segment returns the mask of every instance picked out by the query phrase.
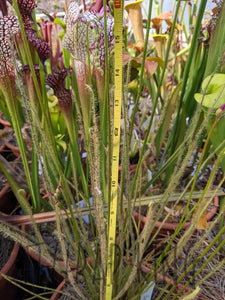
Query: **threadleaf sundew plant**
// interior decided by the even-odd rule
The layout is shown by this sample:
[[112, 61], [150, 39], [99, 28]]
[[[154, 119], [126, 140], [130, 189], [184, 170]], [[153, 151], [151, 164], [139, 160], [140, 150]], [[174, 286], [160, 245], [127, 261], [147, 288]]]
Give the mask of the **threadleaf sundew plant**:
[[[170, 6], [170, 1], [105, 1], [65, 1], [57, 13], [54, 9], [55, 1], [11, 0], [0, 2], [4, 16], [0, 18], [0, 111], [11, 125], [11, 129], [0, 127], [0, 192], [7, 180], [17, 201], [15, 208], [9, 216], [0, 212], [0, 232], [19, 243], [26, 250], [18, 258], [19, 266], [24, 264], [24, 255], [30, 255], [45, 267], [27, 261], [29, 272], [23, 269], [10, 276], [1, 271], [0, 276], [18, 286], [17, 299], [33, 298], [48, 299], [55, 293], [73, 299], [113, 300], [127, 299], [131, 300], [142, 299], [141, 295], [150, 299], [162, 300], [197, 299], [216, 300], [224, 298], [224, 266], [225, 228], [224, 224], [225, 152], [224, 84], [225, 68], [225, 1], [220, 0], [215, 2], [204, 0], [188, 1], [174, 0]], [[113, 6], [124, 4], [122, 28], [118, 31], [118, 21]], [[121, 71], [117, 66], [115, 40], [123, 45]], [[114, 205], [112, 192], [117, 184], [111, 168], [118, 173], [117, 214], [113, 209]], [[113, 292], [112, 297], [107, 298], [109, 261], [112, 265], [111, 283]], [[115, 92], [117, 74], [122, 76], [122, 93], [121, 100]], [[114, 155], [114, 136], [118, 136], [120, 124], [121, 132], [118, 156]], [[118, 101], [122, 103], [121, 118], [114, 118]], [[20, 155], [15, 161], [10, 146], [11, 141]], [[46, 278], [32, 276], [45, 270]], [[119, 170], [114, 170], [114, 163], [119, 158]], [[45, 11], [45, 4], [51, 5], [51, 11]], [[111, 231], [115, 232], [115, 244], [111, 235]], [[114, 38], [114, 29], [119, 34]], [[116, 226], [111, 220], [116, 217]]]

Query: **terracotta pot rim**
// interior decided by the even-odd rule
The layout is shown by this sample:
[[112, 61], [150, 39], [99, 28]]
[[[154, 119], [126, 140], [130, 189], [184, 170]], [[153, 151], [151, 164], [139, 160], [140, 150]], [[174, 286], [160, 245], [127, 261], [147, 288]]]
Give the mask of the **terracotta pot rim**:
[[[214, 217], [216, 213], [219, 206], [219, 197], [217, 196], [216, 195], [213, 199], [214, 205], [212, 209], [208, 212], [206, 218], [208, 223], [213, 217]], [[155, 223], [155, 227], [157, 228], [161, 227], [162, 229], [171, 230], [176, 230], [177, 226], [178, 228], [179, 223], [172, 223], [166, 222], [164, 223], [160, 221], [158, 221]], [[146, 222], [146, 217], [142, 215], [139, 215], [140, 214], [134, 210], [133, 215], [135, 219], [139, 219], [139, 216], [140, 216], [141, 222], [145, 224]], [[190, 225], [191, 221], [187, 222], [182, 226], [182, 230], [186, 228]], [[150, 220], [150, 223], [153, 223], [154, 221], [155, 220]]]
[[[37, 253], [33, 251], [31, 247], [26, 247], [24, 249], [28, 255], [29, 255], [35, 260], [42, 264], [43, 266], [52, 268], [54, 266], [46, 259], [40, 254], [37, 254]], [[70, 265], [72, 272], [78, 273], [82, 270], [79, 269], [76, 269], [78, 264], [77, 261], [73, 260], [71, 260]], [[66, 268], [66, 264], [68, 263], [62, 260], [55, 260], [55, 264], [57, 264], [61, 266], [62, 267]], [[91, 259], [92, 258], [88, 257], [84, 260], [82, 260], [82, 266], [83, 266], [87, 263], [91, 265]], [[23, 231], [27, 231], [27, 225], [22, 225], [22, 229]], [[61, 277], [63, 276], [59, 274]], [[82, 268], [81, 266], [80, 268]], [[56, 272], [57, 274], [57, 271]]]
[[4, 141], [0, 147], [0, 153], [4, 152], [5, 147], [6, 147], [5, 143]]
[[[33, 259], [37, 261], [43, 265], [47, 267], [52, 267], [52, 264], [47, 260], [40, 255], [34, 252], [31, 247], [27, 247], [25, 250]], [[71, 260], [70, 267], [73, 272], [79, 273], [80, 271], [81, 270], [76, 270], [77, 266], [77, 261], [73, 260]], [[66, 267], [66, 262], [65, 262], [62, 260], [57, 260], [54, 262], [58, 264], [62, 267]], [[91, 265], [91, 259], [92, 258], [88, 257], [84, 260], [82, 260], [82, 265], [84, 265], [86, 264], [85, 261], [89, 264]]]
[[[62, 280], [62, 281], [58, 286], [56, 289], [56, 291], [61, 291], [64, 286], [66, 282], [66, 279]], [[50, 300], [56, 300], [60, 297], [61, 293], [54, 292], [51, 297]]]
[[0, 191], [0, 199], [2, 199], [4, 193], [5, 195], [6, 191], [7, 193], [10, 188], [10, 186], [8, 182], [6, 182], [4, 186]]
[[15, 146], [8, 142], [5, 142], [5, 146], [7, 147], [12, 151], [15, 156], [20, 157], [20, 151], [18, 146]]
[[[13, 267], [17, 257], [19, 250], [20, 246], [18, 242], [14, 242], [14, 245], [10, 255], [6, 263], [0, 271], [0, 274], [2, 273], [6, 275], [9, 274], [10, 274], [10, 272]], [[0, 286], [2, 286], [6, 280], [5, 278], [4, 278], [0, 275]]]

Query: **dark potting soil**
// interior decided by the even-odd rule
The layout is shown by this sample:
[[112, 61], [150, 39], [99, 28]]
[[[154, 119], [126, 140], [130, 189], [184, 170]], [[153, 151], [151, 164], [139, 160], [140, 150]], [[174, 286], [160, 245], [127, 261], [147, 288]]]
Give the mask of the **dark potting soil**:
[[0, 271], [3, 268], [5, 264], [8, 260], [12, 251], [14, 244], [14, 242], [8, 238], [3, 235], [4, 234], [0, 233]]
[[[15, 160], [16, 160], [17, 157], [9, 147], [5, 145], [3, 146], [4, 143], [7, 142], [11, 144], [13, 146], [18, 147], [18, 145], [16, 141], [15, 137], [7, 138], [1, 138], [1, 135], [0, 137], [0, 148], [2, 145], [1, 153], [0, 153], [7, 161], [11, 162]], [[7, 129], [6, 127], [5, 129]]]
[[[62, 255], [61, 245], [58, 236], [55, 222], [50, 222], [48, 223], [44, 223], [38, 224], [38, 227], [44, 242], [50, 250], [52, 255], [55, 260], [63, 260]], [[64, 239], [65, 245], [66, 243], [66, 248], [68, 252], [70, 258], [73, 259], [74, 257], [72, 250], [69, 243], [67, 243], [66, 239]], [[35, 236], [35, 234], [34, 229], [30, 225], [28, 232], [30, 235]], [[33, 246], [37, 246], [39, 245], [35, 245]]]
[[0, 172], [0, 192], [4, 187], [5, 185], [7, 180], [6, 179]]
[[[23, 248], [20, 248], [17, 261], [16, 268], [16, 272], [15, 277], [19, 280], [23, 281], [27, 283], [33, 284], [33, 287], [31, 284], [28, 289], [28, 290], [38, 295], [46, 292], [46, 287], [56, 289], [59, 283], [58, 279], [57, 279], [54, 271], [41, 265], [41, 264], [34, 260], [27, 254]], [[23, 300], [28, 299], [31, 295], [23, 289], [18, 288], [15, 300]], [[24, 285], [25, 289], [29, 286]], [[40, 288], [36, 287], [40, 285]], [[35, 299], [39, 299], [37, 296]]]
[[[63, 260], [61, 246], [58, 235], [55, 222], [50, 222], [46, 223], [43, 223], [37, 224], [43, 239], [49, 250], [50, 249], [51, 256], [56, 260]], [[74, 238], [72, 234], [67, 238], [64, 233], [62, 233], [68, 257], [72, 260], [76, 260], [77, 258], [74, 253], [73, 245], [74, 241]], [[91, 233], [87, 227], [88, 233], [88, 239], [90, 243], [94, 240]], [[30, 225], [29, 231], [28, 231], [30, 235], [35, 236], [34, 230]]]

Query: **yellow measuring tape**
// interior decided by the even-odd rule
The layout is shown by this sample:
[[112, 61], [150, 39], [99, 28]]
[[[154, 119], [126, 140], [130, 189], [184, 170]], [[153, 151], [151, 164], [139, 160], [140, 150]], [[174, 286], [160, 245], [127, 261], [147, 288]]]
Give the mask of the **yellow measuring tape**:
[[120, 138], [121, 105], [122, 103], [122, 49], [123, 45], [122, 36], [123, 10], [122, 0], [114, 0], [114, 58], [114, 79], [115, 83], [114, 100], [114, 113], [113, 136], [112, 165], [111, 190], [111, 196], [110, 211], [109, 224], [108, 247], [107, 273], [106, 288], [106, 300], [112, 299], [113, 283], [113, 277], [115, 261], [116, 230], [117, 204], [118, 177], [119, 156]]

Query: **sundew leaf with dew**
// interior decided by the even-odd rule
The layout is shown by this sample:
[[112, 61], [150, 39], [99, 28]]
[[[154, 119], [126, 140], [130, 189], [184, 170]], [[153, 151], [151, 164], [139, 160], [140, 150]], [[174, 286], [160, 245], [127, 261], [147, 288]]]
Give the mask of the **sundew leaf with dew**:
[[194, 96], [195, 100], [202, 105], [208, 108], [214, 108], [216, 109], [222, 106], [225, 102], [225, 74], [216, 74], [212, 77], [210, 76], [206, 77], [202, 84], [202, 93], [196, 93]]
[[[211, 132], [210, 140], [213, 146], [213, 150], [219, 149], [217, 148], [220, 147], [219, 150], [216, 151], [216, 154], [219, 155], [222, 149], [221, 149], [220, 145], [222, 145], [222, 144], [225, 139], [225, 118], [221, 118], [216, 125], [212, 133]], [[207, 126], [207, 130], [209, 133], [215, 121], [216, 117], [217, 116], [211, 116], [213, 117], [209, 118]], [[225, 158], [224, 156], [221, 162], [221, 166], [224, 172], [225, 172]]]
[[165, 111], [162, 115], [163, 119], [163, 121], [160, 126], [156, 136], [156, 141], [157, 157], [158, 157], [164, 140], [165, 140], [166, 133], [167, 133], [170, 126], [171, 119], [176, 107], [178, 98], [181, 88], [182, 82], [180, 82], [176, 87], [173, 92], [170, 98], [167, 103]]

